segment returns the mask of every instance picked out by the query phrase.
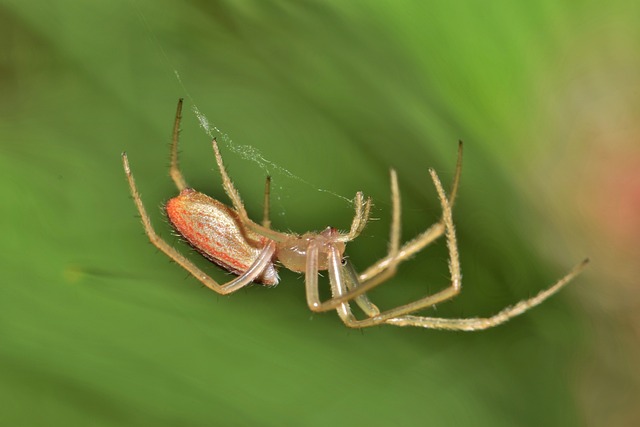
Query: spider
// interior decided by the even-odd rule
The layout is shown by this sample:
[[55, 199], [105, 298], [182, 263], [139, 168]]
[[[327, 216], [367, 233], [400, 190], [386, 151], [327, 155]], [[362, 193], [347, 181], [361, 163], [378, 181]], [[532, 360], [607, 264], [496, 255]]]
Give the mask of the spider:
[[[371, 199], [358, 192], [354, 199], [355, 212], [349, 232], [343, 234], [331, 226], [319, 232], [309, 232], [301, 235], [276, 231], [271, 228], [269, 215], [270, 177], [265, 182], [263, 219], [260, 225], [249, 218], [238, 192], [227, 174], [217, 142], [213, 138], [212, 145], [224, 188], [232, 203], [230, 207], [188, 186], [179, 167], [178, 156], [178, 142], [183, 100], [179, 99], [177, 107], [170, 153], [170, 176], [181, 193], [166, 203], [165, 208], [169, 220], [178, 233], [203, 256], [238, 276], [224, 284], [218, 283], [164, 240], [155, 232], [142, 201], [129, 165], [126, 153], [122, 154], [123, 164], [133, 199], [140, 215], [146, 234], [152, 243], [211, 290], [224, 295], [234, 292], [255, 281], [273, 287], [279, 280], [276, 269], [276, 262], [287, 269], [305, 274], [306, 297], [309, 308], [314, 312], [336, 310], [346, 327], [361, 328], [384, 324], [465, 331], [482, 330], [499, 325], [541, 303], [562, 288], [582, 271], [589, 261], [585, 259], [557, 282], [533, 297], [519, 302], [487, 318], [444, 318], [420, 316], [413, 314], [455, 297], [461, 291], [461, 270], [456, 236], [452, 216], [452, 208], [457, 192], [462, 162], [462, 143], [459, 144], [457, 166], [450, 194], [448, 198], [435, 170], [428, 169], [437, 192], [442, 211], [441, 219], [409, 242], [400, 245], [400, 193], [395, 169], [390, 170], [392, 216], [388, 254], [359, 274], [344, 255], [346, 244], [356, 238], [363, 230], [369, 218]], [[450, 285], [443, 290], [410, 303], [382, 312], [368, 297], [366, 293], [395, 275], [398, 265], [426, 247], [444, 234], [449, 254]], [[321, 302], [318, 280], [319, 272], [328, 270], [332, 298]], [[356, 303], [367, 317], [363, 319], [355, 318], [350, 303]]]

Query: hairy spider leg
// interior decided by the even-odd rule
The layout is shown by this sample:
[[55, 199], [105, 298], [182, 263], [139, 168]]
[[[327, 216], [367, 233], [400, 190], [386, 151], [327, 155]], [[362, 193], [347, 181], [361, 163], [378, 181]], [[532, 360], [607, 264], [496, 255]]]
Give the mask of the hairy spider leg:
[[170, 151], [170, 175], [177, 188], [181, 191], [188, 186], [179, 168], [178, 147], [180, 128], [182, 113], [183, 100], [181, 97], [178, 101], [172, 136], [172, 141]]
[[[340, 275], [346, 286], [347, 292], [357, 288], [359, 284], [358, 274], [353, 266], [346, 257], [341, 260]], [[357, 296], [353, 299], [366, 315], [370, 317], [376, 316], [380, 314], [379, 308], [372, 302], [371, 302], [366, 293]], [[332, 290], [332, 296], [336, 298], [337, 294]]]
[[[447, 240], [450, 252], [450, 270], [452, 278], [452, 286], [439, 293], [385, 312], [361, 321], [356, 320], [351, 313], [348, 303], [340, 300], [347, 297], [347, 289], [342, 279], [342, 275], [338, 274], [339, 269], [333, 256], [335, 248], [331, 247], [330, 260], [329, 264], [330, 280], [333, 298], [323, 303], [319, 302], [317, 257], [318, 249], [313, 243], [309, 245], [307, 261], [306, 282], [307, 300], [312, 311], [327, 311], [327, 306], [334, 305], [344, 323], [351, 327], [364, 327], [382, 323], [386, 320], [399, 315], [408, 314], [402, 310], [410, 309], [410, 312], [415, 310], [414, 306], [418, 306], [426, 299], [432, 301], [429, 306], [458, 294], [460, 287], [460, 277], [459, 258], [457, 250], [455, 234], [451, 217], [451, 210], [446, 197], [441, 201], [446, 228]], [[444, 191], [434, 170], [429, 170], [440, 195], [444, 196]], [[356, 285], [354, 291], [362, 291], [362, 285]], [[356, 293], [351, 290], [351, 294]]]
[[[404, 244], [397, 252], [394, 257], [391, 252], [385, 257], [372, 265], [359, 275], [360, 281], [365, 284], [393, 265], [405, 261], [443, 235], [445, 230], [443, 217], [439, 222], [432, 225], [420, 234]], [[449, 198], [449, 203], [452, 210], [456, 199], [459, 187], [462, 168], [463, 152], [463, 142], [459, 140], [456, 167], [453, 181]], [[397, 235], [398, 243], [400, 238], [400, 203], [399, 190], [395, 190], [398, 195], [396, 198], [392, 190], [392, 199], [394, 200], [394, 214], [392, 218], [391, 233], [391, 240]], [[394, 234], [394, 229], [398, 230]], [[397, 210], [395, 207], [397, 203]]]
[[[315, 241], [311, 241], [307, 248], [306, 255], [305, 282], [306, 298], [309, 306], [313, 312], [313, 307], [320, 304], [318, 280], [319, 272], [318, 258], [319, 252], [318, 246]], [[357, 286], [357, 274], [349, 264], [340, 259], [339, 251], [334, 246], [330, 246], [329, 259], [329, 279], [332, 295], [339, 295], [335, 288], [335, 280], [344, 281], [346, 287]], [[380, 311], [375, 304], [373, 304], [365, 294], [354, 298], [355, 302], [363, 311], [369, 317], [378, 315]], [[340, 303], [336, 309], [341, 319], [346, 312], [351, 313], [349, 303]]]
[[[437, 329], [465, 330], [466, 331], [486, 329], [499, 325], [518, 315], [523, 313], [538, 305], [557, 292], [581, 272], [590, 260], [586, 259], [553, 285], [531, 298], [523, 300], [491, 317], [485, 318], [451, 319], [407, 315], [429, 307], [452, 298], [460, 292], [461, 286], [461, 277], [459, 257], [455, 233], [450, 206], [437, 174], [431, 168], [430, 173], [438, 194], [442, 206], [445, 231], [449, 253], [449, 264], [451, 283], [449, 287], [435, 294], [427, 296], [417, 301], [385, 311], [378, 315], [362, 320], [355, 320], [352, 315], [341, 315], [347, 326], [357, 328], [367, 327], [385, 323], [401, 326], [414, 326]], [[334, 285], [337, 295], [344, 294], [348, 289], [338, 280]], [[342, 310], [349, 309], [341, 305]]]
[[[311, 308], [314, 311], [320, 312], [335, 309], [341, 304], [360, 296], [393, 277], [396, 273], [398, 265], [436, 240], [446, 232], [444, 211], [441, 220], [413, 239], [406, 243], [400, 248], [401, 230], [401, 200], [396, 171], [392, 169], [390, 173], [391, 181], [392, 216], [389, 246], [387, 255], [372, 265], [359, 275], [357, 284], [352, 285], [346, 293], [336, 296]], [[462, 167], [463, 142], [459, 141], [455, 174], [452, 186], [451, 195], [449, 199], [449, 207], [451, 208], [458, 191]]]
[[439, 318], [409, 315], [396, 317], [387, 320], [383, 323], [399, 326], [412, 326], [433, 329], [440, 329], [466, 331], [473, 331], [491, 328], [499, 325], [519, 315], [540, 304], [548, 298], [556, 293], [577, 276], [590, 263], [588, 258], [577, 265], [566, 275], [558, 281], [552, 286], [540, 292], [534, 297], [521, 301], [512, 306], [506, 308], [494, 315], [486, 318]]
[[271, 177], [267, 175], [265, 182], [264, 194], [263, 205], [263, 215], [262, 226], [268, 229], [271, 229], [270, 210], [270, 205], [271, 183]]

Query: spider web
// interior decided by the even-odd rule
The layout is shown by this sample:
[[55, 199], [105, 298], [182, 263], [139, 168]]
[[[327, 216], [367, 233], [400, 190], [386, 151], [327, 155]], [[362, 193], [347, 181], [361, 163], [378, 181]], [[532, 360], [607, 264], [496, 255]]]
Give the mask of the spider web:
[[[243, 159], [252, 162], [265, 172], [269, 176], [279, 175], [301, 183], [315, 191], [333, 196], [352, 206], [354, 202], [351, 198], [346, 197], [328, 189], [322, 188], [312, 183], [293, 173], [289, 170], [264, 156], [258, 149], [251, 145], [237, 144], [233, 140], [227, 133], [223, 131], [210, 121], [204, 113], [199, 109], [195, 100], [188, 89], [186, 84], [183, 80], [178, 69], [174, 66], [168, 55], [152, 29], [144, 13], [137, 2], [133, 0], [133, 4], [151, 39], [158, 49], [165, 63], [172, 71], [185, 96], [190, 102], [192, 112], [198, 120], [200, 127], [209, 138], [213, 139], [214, 137], [231, 151]], [[285, 216], [284, 207], [280, 203], [280, 215]], [[282, 191], [282, 186], [275, 185], [277, 189]], [[279, 202], [282, 198], [276, 194], [276, 198]]]
[[[254, 163], [269, 176], [273, 176], [277, 174], [299, 182], [311, 188], [315, 191], [328, 194], [342, 200], [352, 206], [353, 200], [332, 191], [313, 184], [280, 165], [271, 160], [266, 158], [258, 149], [251, 145], [245, 144], [236, 144], [229, 135], [221, 130], [207, 118], [205, 114], [201, 112], [192, 96], [190, 94], [180, 76], [178, 70], [174, 69], [174, 74], [177, 80], [182, 87], [191, 105], [191, 110], [198, 120], [201, 129], [212, 139], [215, 137], [218, 141], [223, 143], [228, 149], [243, 159]], [[285, 216], [283, 204], [279, 203], [279, 208], [280, 215]], [[282, 186], [276, 185], [280, 192], [283, 190]], [[280, 201], [281, 197], [276, 195], [276, 199]]]

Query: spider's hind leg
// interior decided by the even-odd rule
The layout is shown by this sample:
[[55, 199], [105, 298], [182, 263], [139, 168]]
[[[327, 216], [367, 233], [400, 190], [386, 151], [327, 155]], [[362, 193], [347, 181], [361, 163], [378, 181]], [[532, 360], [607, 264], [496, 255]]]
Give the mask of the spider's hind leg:
[[178, 146], [180, 129], [180, 125], [182, 114], [183, 99], [179, 98], [177, 106], [175, 120], [174, 124], [172, 141], [170, 151], [170, 175], [177, 188], [181, 191], [187, 187], [186, 182], [179, 168], [178, 153]]
[[267, 226], [258, 224], [254, 222], [249, 218], [245, 207], [237, 190], [233, 184], [228, 174], [224, 165], [217, 141], [214, 137], [212, 144], [216, 160], [223, 183], [225, 191], [231, 200], [233, 207], [236, 211], [244, 227], [258, 234], [275, 241], [282, 241], [289, 237], [285, 234], [272, 230]]
[[262, 226], [268, 229], [271, 229], [270, 210], [270, 205], [271, 183], [271, 176], [267, 176], [265, 182], [264, 194], [263, 209], [263, 215]]
[[439, 318], [409, 315], [400, 316], [395, 318], [388, 319], [384, 323], [400, 326], [412, 326], [433, 329], [440, 329], [466, 331], [472, 331], [488, 329], [499, 325], [525, 312], [538, 305], [556, 293], [583, 271], [589, 262], [588, 258], [577, 265], [566, 275], [549, 288], [543, 290], [533, 297], [519, 302], [512, 306], [506, 308], [491, 317], [483, 318]]

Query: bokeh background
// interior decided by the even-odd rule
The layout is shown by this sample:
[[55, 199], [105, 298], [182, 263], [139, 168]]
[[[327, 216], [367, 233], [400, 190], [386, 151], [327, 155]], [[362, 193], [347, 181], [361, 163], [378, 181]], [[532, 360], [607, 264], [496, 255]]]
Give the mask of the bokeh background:
[[[237, 425], [640, 426], [639, 394], [640, 135], [640, 3], [632, 1], [389, 1], [36, 1], [0, 0], [0, 272], [0, 423], [4, 425], [185, 426]], [[278, 229], [302, 232], [328, 226], [348, 228], [353, 210], [349, 202], [358, 189], [375, 198], [374, 220], [348, 252], [361, 269], [385, 254], [390, 214], [388, 168], [397, 168], [403, 197], [403, 235], [407, 240], [439, 218], [439, 206], [426, 169], [433, 166], [446, 184], [452, 182], [458, 138], [466, 142], [462, 187], [455, 211], [464, 275], [463, 294], [430, 314], [452, 317], [489, 315], [551, 284], [588, 254], [594, 260], [590, 269], [557, 297], [503, 326], [485, 332], [461, 333], [384, 326], [357, 332], [344, 327], [334, 313], [312, 315], [306, 307], [302, 276], [285, 271], [276, 290], [255, 286], [224, 298], [206, 290], [147, 242], [128, 192], [119, 154], [126, 149], [145, 202], [160, 233], [184, 251], [189, 251], [170, 231], [159, 207], [176, 192], [167, 174], [169, 140], [177, 98], [186, 97], [182, 136], [182, 165], [188, 181], [198, 189], [226, 201], [214, 164], [209, 139], [191, 109], [195, 106], [217, 127], [227, 165], [253, 217], [260, 218], [264, 175], [273, 175], [273, 222]], [[405, 265], [397, 276], [371, 295], [384, 308], [442, 289], [447, 283], [446, 249], [441, 241]], [[226, 274], [201, 262], [216, 279], [225, 280]]]

